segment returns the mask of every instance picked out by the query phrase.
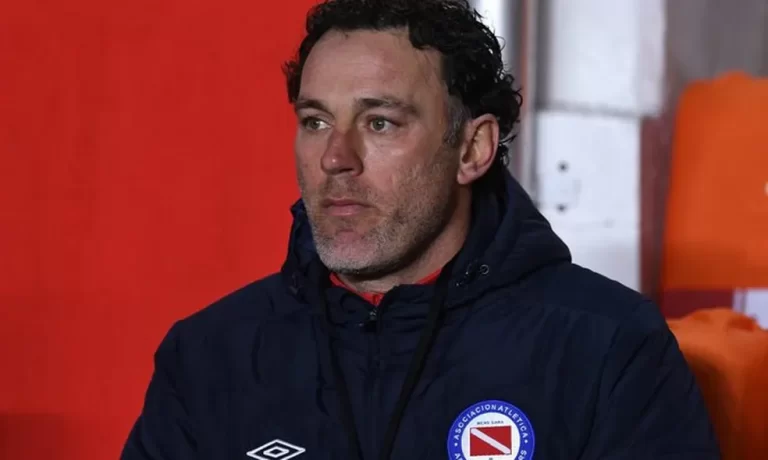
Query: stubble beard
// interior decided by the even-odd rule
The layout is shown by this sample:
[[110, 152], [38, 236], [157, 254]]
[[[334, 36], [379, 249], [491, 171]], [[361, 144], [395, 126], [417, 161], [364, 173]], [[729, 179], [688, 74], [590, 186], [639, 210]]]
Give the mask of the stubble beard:
[[[435, 163], [427, 169], [409, 176], [388, 203], [368, 194], [369, 203], [376, 205], [388, 204], [385, 215], [372, 216], [345, 218], [331, 217], [323, 214], [317, 201], [306, 204], [316, 250], [323, 264], [332, 272], [360, 279], [377, 279], [405, 268], [423, 255], [448, 224], [456, 208], [457, 192], [455, 183], [456, 169], [447, 152], [442, 152]], [[338, 241], [337, 235], [346, 229], [356, 232], [356, 238], [348, 243]], [[368, 209], [365, 213], [378, 211], [380, 208]]]

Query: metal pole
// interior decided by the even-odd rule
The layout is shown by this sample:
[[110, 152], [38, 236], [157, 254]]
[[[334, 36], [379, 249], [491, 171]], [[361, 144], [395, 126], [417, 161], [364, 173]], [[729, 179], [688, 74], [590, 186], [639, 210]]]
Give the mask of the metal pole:
[[518, 150], [519, 167], [518, 176], [520, 183], [531, 196], [536, 204], [538, 203], [537, 196], [538, 192], [536, 158], [536, 117], [537, 103], [536, 99], [537, 91], [537, 72], [538, 66], [537, 59], [538, 51], [537, 47], [539, 30], [539, 0], [517, 0], [522, 2], [522, 21], [523, 25], [521, 51], [519, 57], [523, 98], [521, 121], [520, 142]]
[[502, 51], [505, 64], [522, 88], [523, 102], [520, 129], [514, 142], [510, 146], [510, 170], [526, 191], [536, 200], [535, 128], [537, 51], [538, 33], [538, 0], [469, 0], [471, 4], [501, 40], [504, 47]]

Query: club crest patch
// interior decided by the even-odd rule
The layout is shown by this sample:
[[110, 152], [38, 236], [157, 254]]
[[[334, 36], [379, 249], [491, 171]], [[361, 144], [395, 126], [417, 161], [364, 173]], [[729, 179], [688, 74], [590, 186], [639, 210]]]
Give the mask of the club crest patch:
[[476, 403], [463, 411], [455, 421], [450, 430], [447, 443], [449, 456], [449, 460], [533, 460], [535, 438], [533, 427], [524, 413], [518, 408], [506, 402], [494, 400], [489, 400]]

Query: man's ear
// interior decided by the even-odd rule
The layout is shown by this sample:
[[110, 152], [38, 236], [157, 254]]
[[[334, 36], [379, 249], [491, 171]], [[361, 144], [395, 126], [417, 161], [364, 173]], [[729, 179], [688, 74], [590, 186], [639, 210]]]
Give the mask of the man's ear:
[[462, 185], [469, 185], [484, 175], [492, 165], [495, 159], [499, 142], [499, 125], [495, 115], [485, 114], [466, 123], [464, 134], [464, 143], [457, 176], [458, 183]]

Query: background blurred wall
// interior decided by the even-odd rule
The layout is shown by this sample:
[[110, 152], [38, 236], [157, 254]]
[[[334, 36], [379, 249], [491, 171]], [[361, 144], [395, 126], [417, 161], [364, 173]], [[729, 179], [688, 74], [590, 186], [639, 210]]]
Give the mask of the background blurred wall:
[[[533, 117], [523, 121], [535, 127], [533, 162], [535, 166], [535, 194], [539, 206], [571, 248], [575, 261], [654, 297], [657, 292], [671, 141], [677, 98], [684, 87], [693, 80], [714, 77], [729, 70], [743, 70], [756, 75], [768, 75], [768, 0], [741, 0], [730, 2], [711, 0], [579, 0], [537, 0], [535, 56], [524, 56], [525, 24], [488, 18], [489, 23], [513, 24], [506, 29], [516, 35], [506, 42], [518, 47], [512, 54], [516, 59], [509, 64], [515, 74], [528, 76], [525, 64], [535, 63], [535, 97], [525, 98]], [[520, 11], [502, 0], [476, 0], [481, 12], [490, 15]]]
[[768, 0], [734, 0], [725, 2], [718, 0], [668, 0], [666, 8], [667, 13], [668, 31], [666, 39], [666, 52], [668, 92], [673, 96], [678, 95], [683, 86], [695, 79], [709, 78], [728, 70], [742, 70], [755, 75], [768, 76]]
[[0, 2], [0, 459], [114, 460], [139, 410], [152, 367], [152, 354], [172, 322], [281, 265], [290, 222], [289, 207], [296, 196], [291, 144], [295, 122], [286, 97], [280, 66], [298, 44], [305, 12], [313, 0], [271, 2], [236, 0], [145, 0], [123, 1], [72, 0], [65, 2]]

